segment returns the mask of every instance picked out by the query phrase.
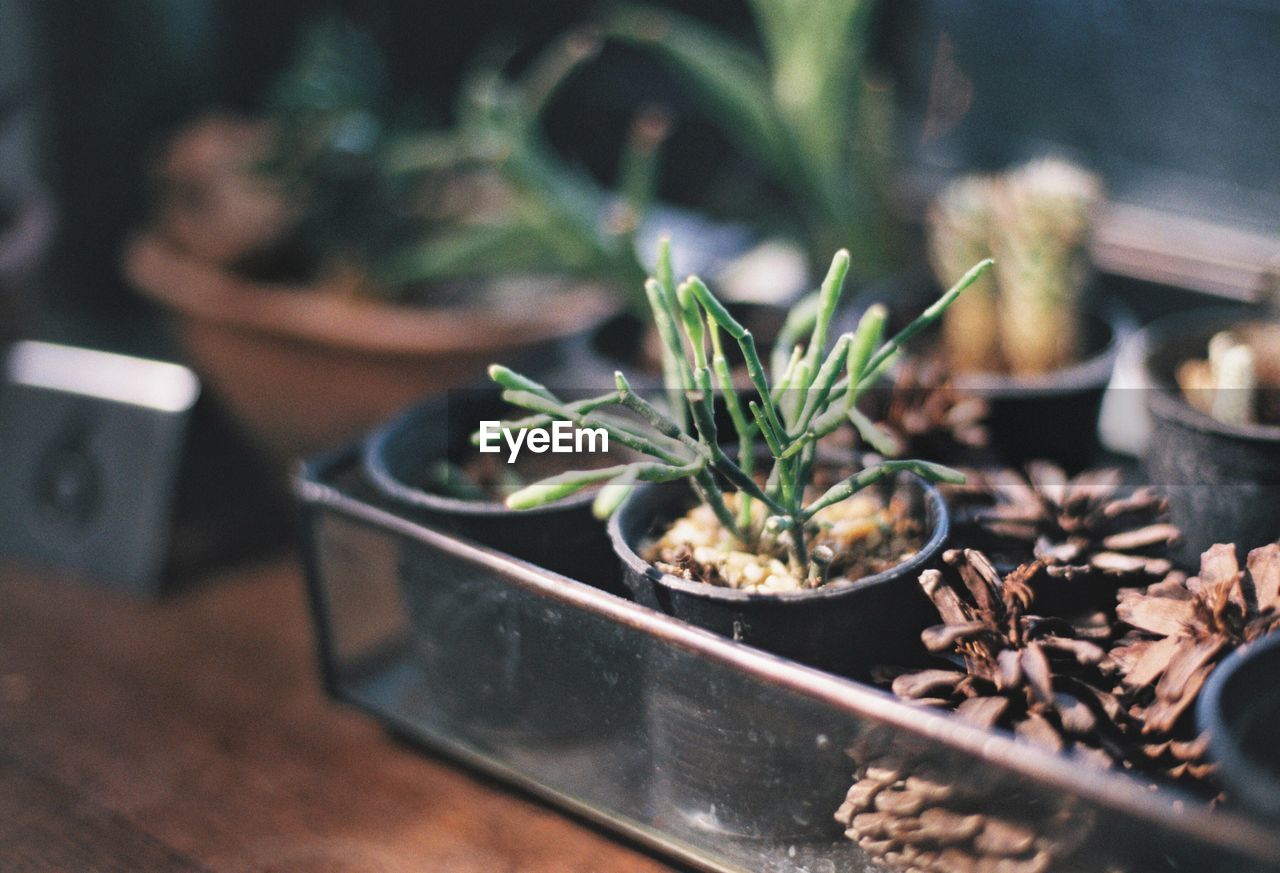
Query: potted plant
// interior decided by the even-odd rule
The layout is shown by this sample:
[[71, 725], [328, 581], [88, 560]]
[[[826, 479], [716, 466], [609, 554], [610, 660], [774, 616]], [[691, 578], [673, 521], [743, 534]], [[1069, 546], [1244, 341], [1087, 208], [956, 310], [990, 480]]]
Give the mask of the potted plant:
[[[568, 404], [540, 384], [500, 366], [490, 368], [507, 401], [535, 413], [521, 428], [556, 419], [604, 429], [618, 442], [648, 459], [602, 469], [567, 472], [530, 485], [507, 498], [510, 507], [526, 511], [604, 482], [597, 512], [613, 515], [609, 528], [635, 598], [706, 627], [808, 662], [838, 667], [858, 645], [873, 645], [883, 635], [869, 616], [887, 617], [865, 606], [911, 588], [900, 583], [939, 549], [946, 530], [945, 511], [930, 481], [958, 481], [958, 474], [934, 463], [894, 459], [849, 473], [818, 494], [814, 485], [832, 470], [817, 451], [820, 440], [850, 421], [870, 436], [874, 427], [856, 407], [860, 395], [883, 374], [905, 342], [932, 322], [991, 265], [983, 261], [898, 335], [883, 342], [884, 310], [869, 310], [856, 332], [843, 333], [828, 350], [828, 333], [849, 266], [848, 252], [840, 252], [825, 279], [811, 333], [785, 357], [776, 355], [772, 384], [756, 349], [754, 338], [696, 276], [678, 285], [663, 269], [645, 287], [664, 348], [669, 395], [681, 401], [665, 412], [638, 394], [620, 372], [615, 392]], [[757, 396], [744, 407], [733, 389], [724, 351], [726, 334], [741, 348]], [[737, 445], [732, 459], [715, 424], [712, 401], [718, 393], [731, 413]], [[911, 499], [895, 501], [884, 487], [903, 473], [915, 474], [904, 483]], [[639, 426], [602, 413], [609, 407], [622, 407], [641, 419]], [[767, 466], [756, 470], [760, 447], [768, 447]], [[641, 543], [656, 530], [657, 540]]]
[[[926, 222], [933, 275], [944, 288], [965, 271], [966, 259], [992, 255], [998, 264], [944, 318], [934, 354], [942, 358], [957, 390], [987, 399], [992, 450], [1010, 464], [1045, 457], [1076, 471], [1084, 467], [1098, 451], [1097, 424], [1102, 399], [1122, 336], [1130, 327], [1126, 315], [1113, 304], [1103, 306], [1085, 254], [1093, 216], [1102, 191], [1098, 178], [1062, 160], [1042, 159], [995, 176], [970, 176], [951, 181], [930, 206]], [[930, 283], [915, 278], [888, 291], [889, 303], [933, 294]]]
[[620, 296], [644, 280], [632, 240], [650, 197], [664, 125], [649, 115], [639, 119], [624, 158], [620, 193], [609, 193], [559, 160], [540, 135], [540, 113], [559, 85], [595, 52], [596, 42], [578, 33], [555, 43], [516, 80], [486, 59], [463, 88], [455, 126], [436, 129], [407, 124], [389, 99], [379, 54], [367, 36], [333, 20], [316, 27], [274, 91], [264, 120], [206, 117], [178, 135], [158, 164], [156, 220], [127, 250], [125, 268], [134, 285], [175, 313], [190, 354], [203, 375], [259, 441], [279, 455], [310, 451], [359, 432], [427, 392], [468, 383], [486, 361], [545, 362], [550, 346], [618, 310]]
[[[528, 427], [555, 419], [603, 429], [644, 459], [603, 469], [571, 471], [537, 482], [509, 496], [508, 506], [527, 511], [601, 483], [596, 512], [611, 516], [608, 531], [623, 565], [624, 580], [636, 601], [734, 639], [829, 669], [850, 671], [875, 651], [896, 651], [923, 617], [910, 579], [936, 556], [947, 536], [947, 512], [931, 481], [963, 481], [953, 470], [920, 460], [887, 460], [864, 468], [848, 456], [832, 460], [819, 450], [822, 439], [850, 422], [875, 444], [875, 426], [858, 409], [859, 396], [884, 373], [907, 340], [931, 323], [991, 265], [982, 262], [902, 332], [885, 342], [883, 308], [868, 311], [858, 328], [827, 343], [848, 268], [849, 254], [840, 251], [823, 282], [809, 334], [777, 357], [771, 382], [751, 334], [696, 276], [676, 285], [664, 262], [645, 288], [662, 346], [669, 400], [667, 413], [638, 394], [620, 371], [615, 392], [569, 403], [540, 384], [500, 366], [490, 369], [506, 400], [535, 414], [512, 426]], [[687, 825], [748, 839], [762, 832], [801, 839], [820, 835], [826, 826], [811, 790], [783, 798], [768, 786], [787, 784], [786, 773], [805, 747], [784, 736], [767, 742], [742, 727], [745, 701], [709, 700], [684, 692], [658, 692], [646, 701], [650, 732], [663, 740], [650, 790], [661, 815], [677, 815]], [[707, 753], [680, 741], [710, 724], [721, 739], [712, 752], [726, 763], [709, 782], [684, 765], [684, 755]], [[756, 396], [743, 407], [725, 356], [726, 334], [739, 346]], [[732, 761], [749, 754], [768, 777], [763, 785], [739, 784]], [[713, 401], [717, 393], [729, 412], [737, 447], [730, 447], [720, 438]], [[634, 418], [617, 418], [608, 408], [619, 407]]]
[[1237, 310], [1211, 310], [1172, 315], [1145, 328], [1147, 399], [1152, 428], [1143, 462], [1150, 480], [1167, 494], [1173, 519], [1186, 532], [1182, 558], [1188, 562], [1214, 542], [1235, 542], [1248, 550], [1280, 539], [1280, 522], [1265, 507], [1275, 506], [1280, 494], [1280, 410], [1275, 403], [1280, 382], [1280, 326], [1256, 314]]
[[[535, 479], [565, 470], [563, 455], [523, 451], [513, 462], [507, 446], [497, 453], [482, 453], [470, 438], [480, 422], [500, 420], [508, 409], [492, 389], [455, 390], [423, 402], [372, 434], [364, 443], [362, 464], [366, 475], [377, 492], [415, 520], [492, 547], [539, 566], [616, 593], [623, 592], [617, 573], [610, 570], [614, 561], [609, 540], [593, 516], [592, 507], [596, 495], [590, 489], [521, 513], [507, 507], [505, 498]], [[615, 450], [580, 456], [578, 461], [602, 466], [623, 460], [626, 455]]]

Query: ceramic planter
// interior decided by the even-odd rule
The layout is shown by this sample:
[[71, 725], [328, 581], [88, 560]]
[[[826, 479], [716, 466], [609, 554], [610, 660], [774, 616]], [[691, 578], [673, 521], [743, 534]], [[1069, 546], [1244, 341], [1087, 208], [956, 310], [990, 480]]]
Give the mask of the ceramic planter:
[[1179, 555], [1188, 566], [1193, 566], [1201, 553], [1215, 542], [1235, 543], [1244, 552], [1280, 538], [1280, 517], [1274, 509], [1280, 505], [1280, 426], [1236, 426], [1224, 424], [1196, 410], [1183, 399], [1174, 379], [1174, 371], [1182, 361], [1205, 356], [1208, 340], [1222, 329], [1247, 325], [1251, 316], [1238, 310], [1213, 309], [1170, 316], [1145, 328], [1146, 352], [1147, 404], [1153, 429], [1143, 462], [1150, 481], [1164, 489], [1168, 497], [1172, 519], [1184, 533]]
[[258, 444], [279, 459], [330, 448], [355, 438], [426, 394], [481, 383], [486, 365], [497, 361], [541, 373], [560, 342], [618, 310], [613, 295], [599, 286], [546, 279], [520, 305], [492, 294], [485, 303], [430, 307], [391, 303], [374, 297], [362, 269], [324, 263], [324, 252], [297, 252], [287, 243], [295, 217], [289, 201], [274, 185], [250, 170], [263, 154], [270, 128], [257, 122], [211, 115], [181, 132], [154, 169], [155, 226], [131, 242], [123, 260], [126, 274], [136, 289], [171, 312], [188, 357], [213, 392]]
[[538, 371], [561, 340], [589, 326], [617, 308], [610, 295], [597, 286], [548, 288], [536, 307], [506, 308], [498, 304], [484, 307], [420, 308], [353, 296], [347, 280], [339, 278], [303, 285], [249, 281], [222, 267], [195, 259], [158, 237], [147, 234], [130, 245], [124, 266], [136, 288], [171, 311], [191, 362], [220, 399], [261, 446], [280, 458], [314, 451], [350, 439], [427, 394], [478, 383], [487, 364], [497, 361]]
[[1218, 775], [1227, 787], [1230, 795], [1262, 817], [1280, 823], [1280, 750], [1275, 741], [1276, 727], [1280, 722], [1280, 634], [1273, 634], [1238, 650], [1214, 670], [1206, 684], [1197, 705], [1198, 727], [1209, 734], [1211, 755], [1218, 765]]

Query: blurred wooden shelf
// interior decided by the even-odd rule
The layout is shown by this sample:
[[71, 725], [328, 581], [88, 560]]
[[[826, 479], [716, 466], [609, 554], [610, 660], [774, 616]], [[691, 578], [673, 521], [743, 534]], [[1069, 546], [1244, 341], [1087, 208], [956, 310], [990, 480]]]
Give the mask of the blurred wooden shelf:
[[0, 565], [0, 805], [0, 869], [28, 871], [200, 871], [346, 873], [545, 871], [671, 871], [671, 867], [535, 802], [392, 739], [366, 718], [326, 700], [317, 680], [300, 573], [294, 560], [284, 556], [212, 579], [153, 605], [130, 601], [28, 568]]

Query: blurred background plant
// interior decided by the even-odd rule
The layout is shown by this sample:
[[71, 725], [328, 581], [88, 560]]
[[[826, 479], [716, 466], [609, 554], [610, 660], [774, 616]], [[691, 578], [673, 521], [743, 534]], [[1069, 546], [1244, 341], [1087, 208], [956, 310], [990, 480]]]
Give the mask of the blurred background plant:
[[604, 35], [648, 50], [688, 84], [737, 149], [755, 161], [783, 195], [766, 210], [786, 212], [803, 239], [815, 273], [823, 267], [827, 253], [841, 246], [850, 250], [854, 275], [865, 276], [882, 272], [893, 262], [897, 233], [885, 208], [891, 113], [891, 91], [872, 80], [868, 72], [869, 31], [874, 5], [870, 0], [821, 0], [806, 3], [753, 0], [748, 3], [760, 43], [756, 44], [674, 11], [625, 4], [604, 13], [601, 28]]
[[949, 287], [976, 259], [994, 255], [997, 268], [946, 313], [944, 345], [950, 366], [960, 372], [1005, 372], [1015, 375], [1042, 374], [1074, 362], [1080, 354], [1084, 289], [1089, 276], [1086, 247], [1103, 190], [1099, 177], [1063, 160], [1041, 159], [996, 176], [966, 176], [950, 182], [930, 206], [926, 217], [931, 263], [939, 284]]
[[642, 109], [637, 114], [620, 163], [618, 192], [609, 191], [552, 151], [541, 130], [541, 115], [562, 84], [599, 50], [598, 40], [582, 31], [555, 41], [516, 76], [507, 75], [511, 54], [493, 51], [482, 54], [460, 89], [454, 123], [429, 126], [393, 98], [385, 64], [373, 37], [339, 17], [327, 17], [309, 27], [293, 64], [275, 84], [266, 103], [269, 130], [262, 159], [252, 167], [287, 203], [291, 223], [284, 240], [272, 241], [273, 256], [290, 249], [297, 259], [327, 268], [356, 266], [365, 280], [354, 286], [361, 292], [412, 303], [449, 302], [449, 287], [469, 298], [485, 286], [469, 280], [546, 275], [595, 281], [620, 293], [641, 294], [645, 272], [637, 258], [634, 235], [653, 198], [667, 122], [660, 110]]

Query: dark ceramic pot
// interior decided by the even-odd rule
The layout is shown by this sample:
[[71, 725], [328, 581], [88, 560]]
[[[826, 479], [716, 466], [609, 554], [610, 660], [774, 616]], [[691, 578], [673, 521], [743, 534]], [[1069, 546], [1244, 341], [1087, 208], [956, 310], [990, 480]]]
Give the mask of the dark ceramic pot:
[[1152, 324], [1145, 331], [1147, 353], [1144, 370], [1148, 384], [1147, 403], [1152, 428], [1144, 465], [1150, 482], [1162, 488], [1168, 496], [1172, 519], [1181, 529], [1184, 537], [1177, 556], [1186, 566], [1196, 566], [1200, 554], [1215, 542], [1235, 543], [1243, 552], [1280, 539], [1280, 426], [1230, 426], [1201, 413], [1185, 401], [1176, 385], [1175, 370], [1182, 361], [1204, 357], [1209, 339], [1224, 328], [1247, 325], [1249, 316], [1236, 309], [1215, 309], [1174, 315]]
[[544, 568], [621, 594], [616, 560], [603, 525], [591, 514], [593, 492], [581, 493], [550, 505], [517, 512], [498, 502], [472, 501], [435, 494], [425, 489], [433, 465], [444, 459], [465, 457], [470, 451], [469, 438], [481, 419], [500, 420], [505, 411], [495, 390], [455, 391], [415, 407], [373, 435], [364, 443], [363, 465], [366, 476], [379, 494], [413, 519], [501, 551]]
[[1263, 817], [1280, 824], [1280, 746], [1276, 742], [1276, 727], [1280, 722], [1280, 634], [1274, 634], [1240, 649], [1218, 666], [1211, 675], [1197, 703], [1197, 716], [1200, 730], [1209, 734], [1211, 755], [1218, 765], [1218, 776], [1227, 788], [1229, 797]]
[[[642, 541], [689, 508], [694, 499], [684, 483], [639, 486], [611, 519], [609, 531], [624, 566], [624, 579], [637, 601], [695, 625], [808, 664], [852, 675], [864, 674], [875, 663], [908, 663], [919, 650], [919, 631], [930, 623], [928, 603], [917, 583], [918, 574], [939, 555], [948, 533], [948, 516], [938, 490], [914, 477], [905, 477], [916, 499], [916, 508], [930, 535], [918, 555], [889, 571], [851, 583], [797, 593], [761, 594], [711, 586], [663, 574], [636, 553]], [[809, 725], [782, 735], [756, 730], [755, 701], [731, 694], [713, 684], [673, 687], [668, 683], [653, 683], [645, 695], [646, 724], [653, 743], [654, 774], [649, 794], [659, 820], [676, 817], [679, 825], [742, 839], [812, 841], [833, 839], [831, 813], [847, 788], [847, 768], [838, 763], [843, 751], [823, 746]]]
[[622, 562], [624, 582], [637, 601], [700, 627], [800, 662], [847, 675], [860, 675], [876, 663], [893, 663], [918, 651], [919, 631], [930, 623], [930, 605], [917, 584], [918, 575], [938, 557], [950, 531], [945, 504], [936, 488], [915, 477], [904, 477], [926, 532], [926, 542], [916, 555], [891, 570], [849, 583], [839, 583], [801, 592], [757, 593], [702, 584], [662, 573], [637, 554], [642, 542], [692, 506], [695, 498], [685, 482], [638, 486], [610, 520], [608, 531], [615, 551]]
[[[984, 398], [989, 406], [990, 460], [1017, 466], [1034, 459], [1053, 460], [1074, 473], [1089, 466], [1100, 452], [1098, 421], [1103, 399], [1122, 340], [1137, 327], [1132, 313], [1118, 303], [1110, 301], [1087, 308], [1083, 323], [1085, 351], [1081, 362], [1038, 377], [1018, 377], [992, 373], [960, 374], [953, 380], [957, 388]], [[943, 291], [925, 274], [916, 273], [869, 288], [859, 296], [840, 327], [850, 331], [862, 313], [873, 303], [882, 302], [890, 311], [890, 330], [900, 329], [938, 298]], [[1103, 282], [1096, 279], [1088, 297], [1100, 300]], [[929, 334], [916, 338], [915, 352], [928, 349]], [[938, 459], [972, 464], [973, 458]]]

